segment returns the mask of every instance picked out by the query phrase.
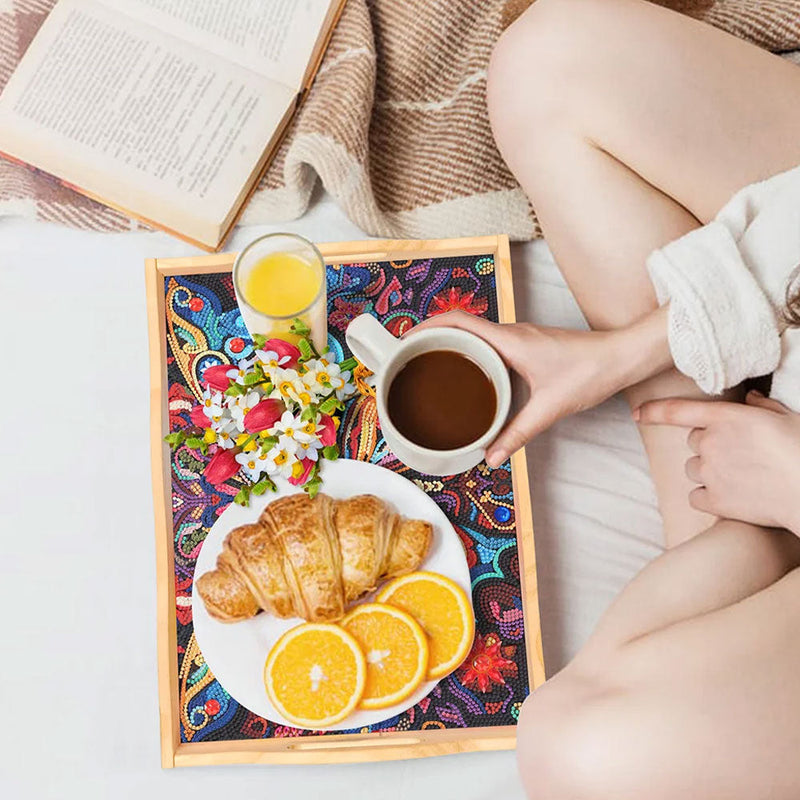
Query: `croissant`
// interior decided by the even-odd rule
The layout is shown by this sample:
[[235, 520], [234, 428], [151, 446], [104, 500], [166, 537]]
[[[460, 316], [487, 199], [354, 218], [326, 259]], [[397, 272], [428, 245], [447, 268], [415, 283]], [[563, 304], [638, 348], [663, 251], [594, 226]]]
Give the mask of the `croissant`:
[[195, 586], [209, 614], [221, 622], [235, 622], [247, 619], [262, 610], [281, 618], [300, 617], [312, 622], [335, 621], [343, 616], [348, 605], [386, 580], [417, 569], [428, 551], [432, 534], [430, 522], [402, 518], [384, 501], [372, 495], [361, 495], [339, 501], [321, 493], [311, 500], [306, 494], [295, 494], [275, 500], [265, 508], [257, 522], [235, 528], [226, 537], [214, 570], [201, 575]]

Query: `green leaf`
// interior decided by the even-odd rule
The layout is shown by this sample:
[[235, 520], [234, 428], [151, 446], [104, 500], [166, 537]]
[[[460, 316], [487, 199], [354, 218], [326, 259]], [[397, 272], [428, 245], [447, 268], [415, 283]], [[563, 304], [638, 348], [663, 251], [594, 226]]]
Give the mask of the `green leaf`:
[[164, 437], [164, 441], [170, 445], [174, 449], [181, 445], [186, 438], [186, 435], [184, 431], [178, 431], [169, 434]]
[[244, 486], [237, 494], [234, 498], [235, 503], [241, 506], [248, 506], [249, 504], [251, 489], [252, 488], [248, 486]]
[[339, 456], [339, 449], [337, 445], [331, 445], [323, 448], [323, 455], [325, 459], [333, 461], [337, 460]]
[[258, 496], [263, 495], [268, 490], [273, 491], [277, 491], [277, 486], [270, 478], [264, 477], [252, 487], [252, 493]]
[[304, 361], [310, 360], [313, 356], [313, 352], [310, 344], [307, 339], [300, 339], [297, 345], [300, 351], [301, 355], [301, 359]]
[[321, 413], [330, 414], [334, 411], [342, 408], [343, 404], [333, 395], [330, 395], [320, 404], [319, 409]]
[[247, 392], [240, 384], [233, 382], [225, 392], [225, 395], [230, 396], [239, 396], [243, 395]]
[[358, 365], [358, 361], [354, 358], [350, 358], [346, 359], [339, 363], [340, 371], [351, 371]]
[[316, 478], [308, 481], [303, 488], [312, 500], [318, 493], [322, 485], [322, 481], [320, 478]]
[[203, 455], [208, 455], [208, 444], [206, 441], [202, 440], [200, 446], [200, 450]]
[[302, 412], [300, 417], [301, 421], [305, 422], [315, 420], [318, 412], [314, 405], [309, 405], [304, 408]]
[[266, 455], [272, 447], [276, 445], [278, 441], [278, 437], [271, 436], [264, 438], [261, 442], [261, 450], [262, 454]]
[[269, 338], [262, 334], [253, 334], [252, 339], [254, 345], [256, 349], [262, 349], [265, 345], [268, 339]]
[[256, 372], [248, 372], [244, 377], [244, 384], [247, 386], [251, 386], [263, 380], [263, 376], [260, 375]]
[[193, 449], [199, 449], [203, 443], [202, 439], [198, 437], [190, 437], [186, 439], [186, 445]]
[[298, 336], [306, 338], [310, 335], [311, 331], [308, 325], [300, 318], [295, 318], [292, 323], [291, 330], [292, 333]]

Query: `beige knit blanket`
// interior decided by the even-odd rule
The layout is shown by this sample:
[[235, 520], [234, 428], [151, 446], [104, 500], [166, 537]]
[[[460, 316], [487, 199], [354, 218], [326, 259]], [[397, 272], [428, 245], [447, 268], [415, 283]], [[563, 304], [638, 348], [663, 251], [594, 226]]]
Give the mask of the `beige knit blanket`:
[[[314, 85], [276, 159], [249, 204], [242, 221], [248, 223], [281, 221], [302, 215], [319, 180], [349, 217], [368, 233], [394, 238], [432, 238], [505, 232], [517, 239], [529, 239], [539, 234], [534, 212], [494, 146], [485, 106], [487, 65], [493, 45], [504, 28], [529, 4], [529, 0], [349, 0]], [[125, 230], [138, 224], [63, 187], [45, 176], [7, 162], [0, 162], [0, 215], [19, 214], [88, 229]], [[661, 4], [685, 12], [774, 51], [800, 50], [800, 0], [658, 0]], [[0, 85], [2, 89], [55, 0], [6, 0], [0, 3]]]

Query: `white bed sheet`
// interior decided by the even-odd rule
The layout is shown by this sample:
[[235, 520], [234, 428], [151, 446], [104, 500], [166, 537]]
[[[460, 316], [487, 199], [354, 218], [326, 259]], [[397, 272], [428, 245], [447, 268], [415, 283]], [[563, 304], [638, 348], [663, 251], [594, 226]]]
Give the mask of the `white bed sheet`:
[[[240, 767], [163, 771], [159, 770], [155, 640], [155, 593], [148, 427], [148, 365], [143, 258], [196, 253], [191, 247], [161, 233], [96, 234], [6, 218], [0, 221], [0, 340], [5, 345], [1, 397], [0, 498], [3, 557], [0, 561], [0, 606], [3, 610], [0, 751], [4, 796], [11, 798], [166, 798], [175, 793], [196, 799], [227, 797], [366, 798], [408, 798], [523, 798], [511, 753], [473, 754], [415, 761], [328, 767]], [[545, 652], [549, 675], [561, 667], [577, 650], [615, 594], [660, 548], [660, 524], [642, 450], [623, 401], [617, 399], [559, 424], [529, 447]], [[582, 319], [544, 243], [514, 246], [513, 257], [519, 318], [554, 325], [582, 325]], [[293, 230], [319, 241], [354, 239], [364, 235], [325, 197], [298, 222], [238, 230], [232, 249], [266, 230]]]

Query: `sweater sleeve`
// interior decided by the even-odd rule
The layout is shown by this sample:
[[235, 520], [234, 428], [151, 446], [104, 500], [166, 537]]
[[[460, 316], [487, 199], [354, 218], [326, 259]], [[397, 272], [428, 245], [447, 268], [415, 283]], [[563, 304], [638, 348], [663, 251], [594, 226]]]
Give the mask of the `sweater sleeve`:
[[747, 378], [770, 373], [776, 368], [781, 356], [780, 331], [773, 306], [742, 258], [735, 232], [719, 218], [655, 251], [648, 257], [647, 267], [660, 304], [669, 303], [669, 345], [676, 367], [696, 382], [705, 393], [717, 394]]

